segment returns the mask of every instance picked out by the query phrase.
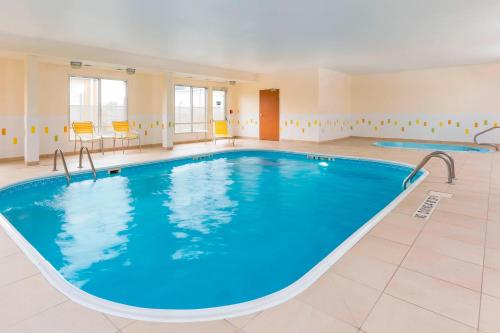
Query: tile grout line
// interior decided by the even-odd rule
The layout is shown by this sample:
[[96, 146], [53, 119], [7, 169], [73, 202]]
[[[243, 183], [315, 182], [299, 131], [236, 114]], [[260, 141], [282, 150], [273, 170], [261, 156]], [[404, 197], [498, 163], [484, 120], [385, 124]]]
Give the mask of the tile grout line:
[[438, 316], [454, 322], [466, 327], [471, 328], [477, 331], [477, 328], [468, 324], [465, 323], [443, 314], [430, 309], [428, 309], [424, 307], [417, 304], [415, 304], [397, 296], [388, 293], [384, 295], [386, 295], [393, 298], [405, 303], [409, 304], [423, 310], [434, 314]]
[[430, 219], [425, 221], [423, 226], [421, 228], [417, 234], [415, 238], [409, 246], [405, 254], [401, 260], [400, 262], [383, 289], [377, 299], [373, 306], [371, 308], [368, 314], [361, 324], [359, 328], [361, 329], [365, 324], [367, 320], [379, 302], [381, 298], [385, 293], [385, 291], [389, 285], [392, 281], [394, 277], [401, 267], [401, 265], [405, 260], [408, 255], [408, 253], [412, 250], [415, 243], [420, 236]]
[[[441, 278], [430, 275], [426, 273], [421, 272], [414, 269], [402, 266], [400, 267], [402, 269], [416, 273], [420, 275], [440, 281], [454, 286], [469, 290], [470, 291], [481, 294], [481, 291], [475, 290], [469, 287], [464, 286]], [[479, 266], [481, 265], [477, 265], [475, 266]]]
[[481, 277], [481, 283], [480, 287], [481, 289], [479, 301], [479, 309], [477, 325], [477, 332], [479, 332], [481, 319], [482, 304], [483, 292], [484, 277], [485, 267], [486, 252], [487, 240], [488, 231], [490, 202], [491, 194], [491, 187], [493, 167], [494, 160], [491, 158], [490, 164], [489, 183], [489, 187], [487, 207], [487, 220], [485, 230], [483, 249], [483, 261]]
[[[387, 288], [392, 281], [397, 272], [402, 268], [405, 269], [407, 268], [401, 266], [405, 260], [411, 250], [413, 249], [416, 242], [423, 232], [425, 228], [432, 218], [432, 215], [429, 219], [424, 222], [424, 224], [413, 241], [410, 245], [405, 255], [397, 266], [396, 270], [392, 275], [373, 306], [360, 327], [361, 329], [379, 302], [383, 294], [385, 294], [415, 306], [445, 318], [449, 319], [466, 326], [472, 327], [468, 325], [458, 321], [452, 318], [450, 318], [444, 315], [410, 302], [399, 298], [385, 292]], [[444, 281], [455, 285], [457, 285], [448, 281]], [[479, 325], [475, 329], [479, 330]], [[422, 274], [427, 276], [428, 275], [418, 272], [416, 272]], [[434, 276], [430, 278], [435, 278]], [[484, 261], [484, 255], [483, 258]]]
[[66, 299], [51, 306], [47, 308], [36, 312], [30, 316], [29, 316], [18, 321], [4, 328], [6, 329], [14, 327], [23, 323], [29, 320], [38, 316], [43, 313], [61, 305], [71, 300], [67, 298]]
[[37, 272], [34, 273], [27, 276], [21, 278], [17, 280], [6, 283], [7, 284], [0, 285], [0, 288], [2, 288], [10, 286], [22, 281], [23, 281], [30, 278], [34, 277], [38, 275], [42, 275], [42, 274], [37, 267]]

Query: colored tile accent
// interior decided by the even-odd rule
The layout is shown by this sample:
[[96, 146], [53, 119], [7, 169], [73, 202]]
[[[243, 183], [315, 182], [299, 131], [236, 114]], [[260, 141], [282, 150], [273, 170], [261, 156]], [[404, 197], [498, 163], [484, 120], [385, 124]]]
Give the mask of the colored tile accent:
[[14, 145], [18, 144], [18, 138], [16, 137], [13, 138], [13, 143]]
[[54, 141], [57, 142], [58, 142], [59, 139], [57, 135], [54, 136]]
[[7, 132], [6, 128], [2, 128], [1, 131], [1, 133], [3, 136], [7, 134]]
[[64, 133], [67, 133], [68, 131], [68, 127], [66, 126], [64, 126]]
[[44, 129], [45, 134], [48, 134], [49, 133], [49, 129], [50, 128], [46, 127]]
[[36, 133], [36, 128], [37, 127], [33, 126], [31, 128], [31, 133], [34, 134]]

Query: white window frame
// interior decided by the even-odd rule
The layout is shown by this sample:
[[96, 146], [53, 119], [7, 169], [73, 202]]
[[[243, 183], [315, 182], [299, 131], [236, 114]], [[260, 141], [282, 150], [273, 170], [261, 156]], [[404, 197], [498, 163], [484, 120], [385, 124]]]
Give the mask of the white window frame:
[[68, 75], [68, 121], [69, 127], [68, 133], [70, 142], [75, 140], [74, 134], [72, 135], [73, 132], [71, 116], [71, 78], [96, 79], [98, 82], [98, 123], [93, 125], [96, 127], [99, 134], [102, 134], [103, 132], [101, 120], [102, 116], [102, 108], [101, 97], [102, 93], [101, 88], [101, 80], [106, 80], [121, 81], [125, 83], [125, 110], [126, 122], [129, 118], [129, 112], [128, 107], [129, 103], [128, 98], [129, 98], [128, 89], [128, 80], [116, 78], [102, 77], [87, 76], [79, 75]]
[[[209, 89], [206, 87], [193, 85], [175, 84], [174, 91], [174, 134], [181, 134], [204, 133], [208, 133], [208, 95]], [[175, 116], [175, 108], [177, 107], [175, 102], [176, 94], [175, 92], [177, 87], [188, 87], [190, 90], [190, 123], [177, 123]], [[193, 122], [193, 88], [204, 89], [205, 91], [205, 122]], [[176, 124], [183, 125], [190, 125], [190, 131], [176, 132]], [[205, 124], [205, 130], [201, 131], [193, 131], [193, 124]]]

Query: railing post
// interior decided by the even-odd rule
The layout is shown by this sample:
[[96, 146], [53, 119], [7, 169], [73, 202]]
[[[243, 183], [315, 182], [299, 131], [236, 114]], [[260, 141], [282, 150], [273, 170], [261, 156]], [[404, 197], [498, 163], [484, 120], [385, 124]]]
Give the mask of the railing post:
[[440, 151], [435, 151], [425, 156], [422, 160], [414, 169], [404, 180], [402, 186], [404, 191], [406, 189], [409, 182], [411, 182], [416, 175], [425, 165], [431, 158], [435, 157], [439, 158], [443, 160], [447, 166], [448, 176], [448, 183], [453, 185], [453, 179], [455, 179], [454, 161], [452, 157], [444, 152]]
[[54, 153], [53, 166], [53, 171], [57, 171], [57, 156], [59, 152], [60, 154], [65, 172], [65, 174], [68, 186], [70, 183], [71, 177], [68, 170], [64, 155], [61, 149], [56, 149]]

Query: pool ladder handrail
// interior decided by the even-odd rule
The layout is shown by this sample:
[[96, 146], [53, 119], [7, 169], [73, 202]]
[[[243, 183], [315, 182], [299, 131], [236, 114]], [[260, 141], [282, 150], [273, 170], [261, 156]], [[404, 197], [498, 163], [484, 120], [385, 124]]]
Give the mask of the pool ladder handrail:
[[79, 156], [79, 164], [78, 168], [83, 168], [82, 162], [83, 156], [83, 151], [85, 150], [87, 154], [93, 174], [94, 181], [96, 181], [96, 172], [92, 158], [90, 152], [88, 148], [84, 146], [83, 145], [80, 149]]
[[456, 179], [455, 170], [455, 166], [454, 159], [448, 154], [442, 151], [434, 151], [424, 157], [421, 161], [414, 169], [410, 174], [410, 175], [405, 178], [402, 185], [404, 191], [407, 187], [409, 182], [411, 182], [416, 175], [425, 165], [428, 161], [434, 157], [439, 158], [443, 160], [447, 166], [448, 174], [448, 179], [447, 184], [453, 184], [453, 180]]
[[70, 174], [69, 173], [65, 159], [64, 154], [62, 150], [58, 148], [54, 151], [53, 164], [53, 168], [52, 172], [57, 171], [57, 159], [58, 153], [60, 154], [64, 169], [67, 182], [68, 186], [69, 185], [71, 178]]
[[474, 142], [475, 144], [487, 146], [492, 147], [497, 151], [499, 151], [498, 145], [497, 144], [487, 143], [479, 143], [477, 140], [477, 138], [481, 135], [496, 129], [500, 128], [500, 126], [495, 125], [495, 126], [489, 128], [478, 133], [474, 136]]

